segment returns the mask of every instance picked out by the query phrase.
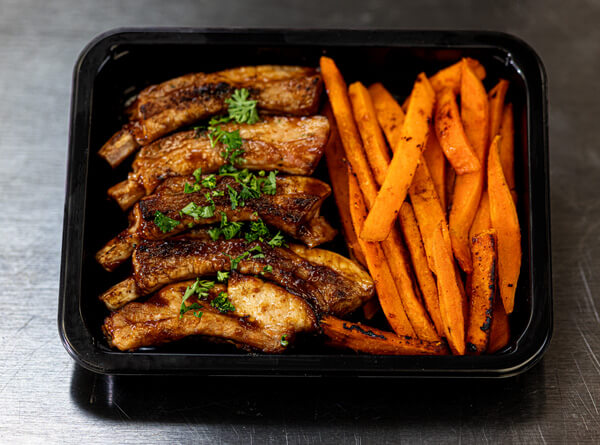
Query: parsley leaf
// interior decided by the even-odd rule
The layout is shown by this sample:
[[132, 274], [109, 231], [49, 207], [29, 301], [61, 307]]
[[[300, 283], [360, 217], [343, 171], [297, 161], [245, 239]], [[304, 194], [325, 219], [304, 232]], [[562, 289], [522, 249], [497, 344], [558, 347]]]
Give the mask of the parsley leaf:
[[207, 188], [212, 189], [216, 187], [216, 177], [213, 173], [202, 178], [201, 183], [202, 187], [206, 187]]
[[184, 193], [188, 194], [197, 192], [201, 190], [201, 188], [200, 184], [196, 183], [195, 183], [191, 185], [190, 184], [186, 182], [184, 185]]
[[254, 255], [252, 255], [252, 258], [261, 259], [261, 258], [265, 258], [265, 256], [262, 249], [260, 245], [255, 245], [255, 246], [248, 250], [248, 253], [259, 252]]
[[253, 124], [259, 121], [259, 117], [256, 109], [257, 101], [248, 99], [249, 95], [249, 91], [244, 88], [235, 90], [231, 97], [225, 100], [228, 105], [229, 118], [234, 120], [238, 123], [244, 123]]
[[208, 233], [212, 240], [214, 241], [218, 240], [221, 234], [221, 229], [216, 227], [215, 227], [208, 230]]
[[280, 342], [281, 346], [286, 347], [289, 345], [289, 341], [287, 339], [286, 341], [287, 335], [285, 334], [283, 335], [282, 336]]
[[229, 277], [229, 272], [223, 271], [217, 271], [217, 281], [221, 282], [225, 282]]
[[240, 262], [249, 256], [250, 256], [250, 252], [247, 251], [235, 258], [232, 258], [230, 255], [226, 254], [230, 259], [231, 266], [231, 270], [235, 270], [237, 269]]
[[264, 266], [262, 272], [261, 270], [261, 275], [264, 275], [266, 273], [271, 273], [273, 271], [273, 267], [270, 265], [266, 265], [268, 266]]
[[[181, 305], [180, 310], [180, 319], [187, 311], [195, 309], [200, 309], [203, 307], [197, 303], [193, 303], [192, 305], [186, 306], [185, 302], [194, 294], [198, 294], [198, 298], [204, 298], [208, 297], [210, 289], [212, 289], [215, 285], [214, 281], [202, 280], [201, 281], [198, 277], [195, 282], [190, 286], [187, 287], [183, 296]], [[199, 318], [203, 315], [200, 311], [200, 315], [194, 314]]]
[[262, 186], [262, 192], [266, 194], [273, 195], [277, 194], [276, 193], [276, 178], [277, 170], [269, 172], [269, 173], [268, 177], [263, 181], [265, 181]]
[[235, 311], [235, 307], [233, 305], [230, 301], [226, 292], [220, 292], [216, 298], [211, 301], [210, 305], [218, 310], [222, 313], [230, 312], [231, 311]]
[[201, 168], [197, 168], [193, 173], [194, 178], [195, 178], [197, 183], [199, 183], [201, 179], [202, 175], [202, 170]]
[[283, 245], [285, 245], [285, 239], [279, 230], [276, 235], [269, 241], [266, 243], [270, 246], [274, 248], [275, 247], [279, 247]]
[[260, 218], [258, 221], [254, 221], [250, 223], [250, 231], [245, 234], [245, 238], [247, 242], [251, 242], [257, 240], [257, 239], [262, 241], [264, 237], [269, 236], [269, 232], [268, 228]]
[[239, 206], [244, 204], [238, 201], [238, 192], [234, 189], [228, 184], [227, 187], [231, 204], [231, 209], [234, 210]]
[[155, 214], [154, 222], [159, 229], [160, 229], [162, 233], [166, 233], [172, 231], [178, 226], [180, 222], [169, 217], [159, 211], [156, 211]]

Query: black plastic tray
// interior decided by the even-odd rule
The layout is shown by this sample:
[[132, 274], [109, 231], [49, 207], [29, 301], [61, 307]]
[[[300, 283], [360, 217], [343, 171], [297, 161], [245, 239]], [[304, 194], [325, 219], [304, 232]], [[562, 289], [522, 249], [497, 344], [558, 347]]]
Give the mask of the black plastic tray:
[[[335, 375], [411, 377], [433, 376], [462, 377], [503, 377], [515, 375], [528, 369], [538, 361], [548, 346], [552, 331], [552, 306], [549, 203], [546, 76], [540, 59], [528, 45], [514, 37], [496, 32], [391, 31], [135, 29], [122, 29], [108, 32], [96, 38], [83, 50], [74, 69], [58, 319], [60, 336], [67, 350], [80, 365], [94, 372], [112, 374], [170, 374], [181, 373], [223, 375]], [[485, 83], [489, 89], [501, 76], [511, 81], [508, 99], [514, 103], [515, 119], [518, 210], [523, 232], [523, 259], [515, 312], [511, 317], [512, 343], [502, 351], [490, 356], [370, 356], [326, 349], [312, 339], [283, 355], [249, 354], [227, 345], [211, 345], [193, 338], [167, 345], [129, 353], [109, 350], [100, 329], [106, 310], [96, 296], [128, 273], [128, 265], [109, 275], [94, 262], [93, 254], [112, 236], [126, 226], [126, 216], [106, 196], [106, 189], [126, 176], [128, 163], [113, 171], [96, 154], [99, 148], [123, 123], [123, 106], [126, 99], [146, 86], [190, 72], [209, 72], [235, 66], [270, 63], [318, 66], [318, 59], [323, 53], [333, 57], [348, 82], [359, 80], [366, 84], [379, 80], [399, 98], [406, 97], [418, 72], [432, 73], [466, 55], [479, 59], [489, 71]], [[335, 250], [344, 249], [340, 242], [327, 246]], [[326, 177], [326, 170], [320, 168], [316, 174]], [[335, 223], [336, 213], [327, 215]]]

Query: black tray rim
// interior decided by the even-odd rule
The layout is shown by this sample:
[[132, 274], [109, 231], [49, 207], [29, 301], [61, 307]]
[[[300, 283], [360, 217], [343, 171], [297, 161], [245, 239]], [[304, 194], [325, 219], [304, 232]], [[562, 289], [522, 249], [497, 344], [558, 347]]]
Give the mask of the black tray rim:
[[[498, 378], [516, 376], [537, 364], [549, 346], [553, 331], [548, 144], [547, 79], [544, 65], [535, 50], [521, 39], [510, 34], [493, 31], [461, 31], [334, 29], [283, 29], [143, 27], [112, 29], [97, 36], [81, 51], [74, 68], [71, 107], [58, 312], [58, 329], [61, 340], [66, 350], [80, 366], [95, 373], [115, 375], [126, 374], [202, 374], [226, 376], [271, 376], [275, 375], [306, 376], [418, 377]], [[81, 278], [83, 247], [83, 212], [86, 202], [85, 192], [89, 155], [89, 131], [91, 87], [89, 80], [100, 69], [112, 47], [124, 42], [200, 44], [320, 45], [325, 49], [329, 46], [383, 46], [434, 48], [479, 48], [500, 49], [511, 55], [516, 68], [520, 70], [527, 88], [527, 126], [530, 196], [531, 255], [537, 257], [532, 272], [532, 313], [525, 333], [532, 331], [537, 336], [532, 344], [507, 354], [484, 356], [443, 356], [421, 357], [399, 356], [376, 356], [355, 354], [329, 355], [294, 355], [228, 354], [134, 353], [106, 351], [89, 339], [80, 311], [78, 293]]]

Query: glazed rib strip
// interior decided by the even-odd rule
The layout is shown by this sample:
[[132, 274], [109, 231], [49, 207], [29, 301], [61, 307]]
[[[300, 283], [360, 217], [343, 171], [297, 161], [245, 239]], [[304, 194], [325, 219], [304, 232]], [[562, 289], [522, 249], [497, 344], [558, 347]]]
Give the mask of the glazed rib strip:
[[[142, 240], [133, 253], [133, 276], [107, 290], [100, 298], [111, 309], [116, 309], [141, 296], [146, 295], [167, 284], [191, 278], [212, 275], [219, 271], [230, 270], [232, 260], [239, 258], [236, 271], [248, 275], [258, 275], [262, 273], [265, 279], [280, 285], [290, 292], [303, 298], [312, 305], [315, 310], [340, 316], [352, 312], [373, 296], [374, 292], [373, 282], [368, 274], [354, 262], [335, 253], [319, 249], [305, 249], [297, 253], [287, 248], [270, 248], [266, 243], [248, 243], [243, 240], [235, 239], [227, 241], [170, 240], [158, 241]], [[254, 253], [246, 254], [249, 250], [256, 249], [258, 245], [262, 251], [259, 255]], [[265, 272], [265, 266], [272, 266], [272, 271]]]
[[[243, 143], [242, 167], [252, 170], [277, 170], [283, 173], [299, 175], [311, 175], [322, 156], [329, 135], [330, 127], [328, 119], [322, 116], [314, 116], [306, 118], [290, 117], [269, 117], [256, 124], [226, 124], [221, 127], [225, 132], [239, 130]], [[224, 150], [223, 144], [217, 143], [213, 147], [206, 132], [201, 134], [192, 130], [174, 134], [158, 140], [142, 148], [136, 156], [127, 180], [121, 182], [110, 188], [108, 194], [125, 210], [130, 207], [142, 197], [152, 193], [160, 182], [166, 178], [179, 175], [191, 175], [196, 169], [201, 168], [203, 173], [214, 173], [226, 162], [221, 154]]]
[[259, 109], [263, 112], [274, 114], [289, 114], [302, 116], [315, 114], [318, 108], [322, 85], [321, 77], [314, 68], [265, 65], [267, 66], [245, 67], [208, 74], [200, 73], [186, 75], [143, 90], [128, 110], [131, 121], [120, 130], [100, 149], [99, 154], [113, 167], [117, 166], [140, 146], [144, 146], [161, 137], [184, 126], [226, 111], [227, 107], [225, 100], [231, 96], [236, 89], [245, 88], [250, 91], [250, 99], [257, 100]]
[[[259, 197], [245, 201], [245, 205], [233, 209], [229, 193], [230, 190], [240, 191], [242, 186], [230, 177], [216, 177], [217, 183], [214, 189], [203, 188], [200, 192], [184, 193], [185, 184], [194, 184], [195, 177], [170, 177], [156, 190], [156, 194], [145, 197], [134, 206], [130, 226], [110, 241], [96, 255], [97, 260], [107, 271], [112, 271], [130, 257], [134, 245], [142, 239], [162, 239], [178, 234], [191, 227], [219, 222], [225, 214], [228, 221], [256, 221], [260, 218], [267, 224], [313, 247], [333, 239], [337, 233], [319, 214], [322, 203], [331, 193], [330, 187], [322, 181], [309, 177], [294, 176], [290, 177], [277, 177], [276, 195], [263, 194]], [[192, 202], [201, 208], [209, 204], [206, 192], [215, 205], [213, 217], [196, 219], [179, 212]], [[154, 222], [157, 211], [181, 223], [171, 231], [164, 234]], [[209, 196], [215, 193], [224, 196]]]
[[[186, 288], [192, 285], [194, 281], [181, 282], [164, 288], [144, 303], [132, 302], [106, 318], [102, 328], [110, 345], [120, 350], [133, 350], [140, 347], [157, 345], [177, 340], [192, 335], [203, 335], [233, 341], [240, 347], [271, 353], [282, 352], [285, 348], [281, 341], [282, 337], [291, 343], [297, 333], [315, 330], [317, 322], [313, 311], [303, 299], [293, 295], [278, 286], [254, 277], [243, 276], [233, 273], [229, 279], [227, 286], [218, 284], [211, 289], [207, 299], [199, 299], [195, 295], [184, 302], [187, 307], [194, 306], [182, 315], [180, 313], [182, 301]], [[221, 313], [209, 304], [222, 291], [227, 291], [227, 297], [235, 309], [231, 312]]]

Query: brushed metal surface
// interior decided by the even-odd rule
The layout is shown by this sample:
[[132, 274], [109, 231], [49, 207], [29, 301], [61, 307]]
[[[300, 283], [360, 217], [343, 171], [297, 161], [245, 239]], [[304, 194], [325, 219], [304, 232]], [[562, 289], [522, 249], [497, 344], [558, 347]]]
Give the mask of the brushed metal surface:
[[[0, 0], [0, 443], [113, 443], [189, 443], [288, 443], [505, 442], [509, 443], [600, 442], [600, 198], [600, 144], [597, 136], [600, 107], [600, 3], [592, 1], [572, 3], [560, 1], [485, 2], [469, 1], [453, 3], [436, 0], [406, 3], [390, 1], [310, 2], [277, 1], [164, 2]], [[56, 328], [56, 315], [71, 74], [78, 53], [93, 36], [112, 27], [141, 25], [322, 27], [361, 28], [483, 29], [507, 31], [525, 39], [539, 52], [547, 68], [550, 90], [550, 147], [555, 324], [554, 339], [543, 361], [525, 375], [502, 381], [423, 381], [235, 379], [218, 379], [96, 376], [76, 367], [61, 345]]]

